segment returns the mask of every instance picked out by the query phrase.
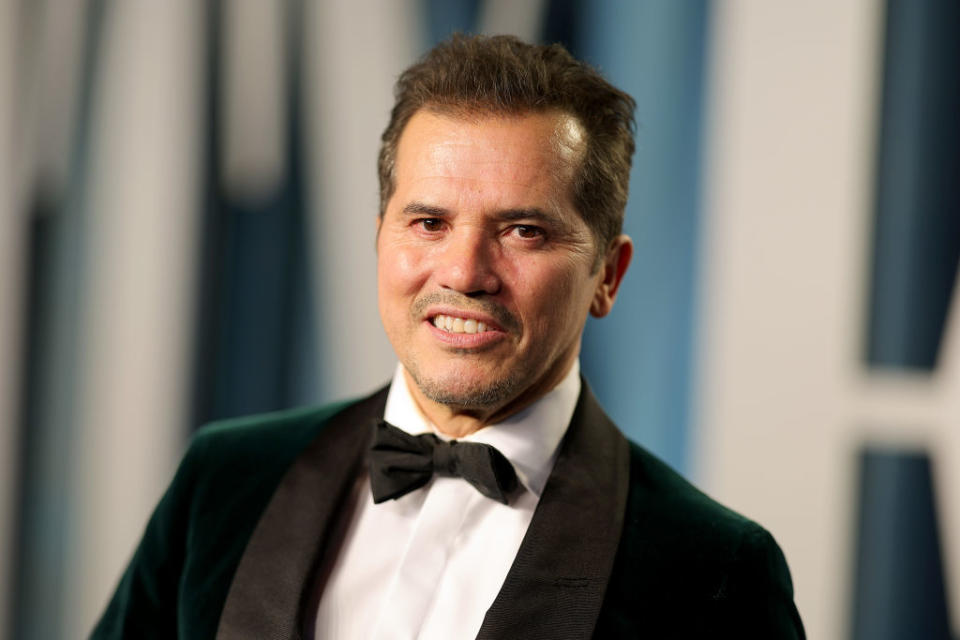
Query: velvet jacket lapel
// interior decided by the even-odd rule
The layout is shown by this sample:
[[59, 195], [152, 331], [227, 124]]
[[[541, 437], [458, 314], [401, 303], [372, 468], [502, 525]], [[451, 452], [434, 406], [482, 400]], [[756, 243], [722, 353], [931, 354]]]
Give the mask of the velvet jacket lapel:
[[629, 484], [629, 448], [626, 440], [600, 408], [583, 378], [582, 391], [556, 463], [504, 585], [486, 615], [477, 639], [485, 640], [522, 638], [526, 640], [590, 638], [600, 611], [622, 531]]
[[[504, 585], [486, 615], [478, 639], [589, 638], [596, 623], [621, 534], [629, 480], [629, 451], [627, 441], [601, 410], [584, 380], [581, 394], [555, 466]], [[300, 639], [303, 610], [312, 575], [355, 479], [362, 470], [374, 420], [382, 418], [386, 394], [385, 389], [368, 400], [352, 406], [331, 420], [316, 440], [295, 460], [268, 504], [244, 552], [228, 594], [217, 634], [218, 640], [234, 640], [243, 638]]]
[[343, 509], [355, 480], [360, 473], [376, 420], [382, 417], [387, 393], [386, 388], [370, 398], [349, 407], [331, 419], [319, 435], [296, 459], [282, 479], [261, 517], [244, 551], [228, 593], [216, 636], [218, 640], [261, 639], [292, 640], [301, 638], [301, 609], [315, 569], [330, 537], [339, 512]]

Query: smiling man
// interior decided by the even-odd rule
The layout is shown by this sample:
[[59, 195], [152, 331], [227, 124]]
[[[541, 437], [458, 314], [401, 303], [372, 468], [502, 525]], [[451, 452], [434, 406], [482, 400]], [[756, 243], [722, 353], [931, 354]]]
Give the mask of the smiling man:
[[441, 432], [459, 438], [516, 413], [552, 390], [570, 371], [579, 353], [580, 339], [588, 311], [600, 317], [609, 311], [630, 257], [632, 245], [626, 235], [607, 240], [596, 236], [572, 203], [571, 185], [585, 152], [584, 133], [574, 116], [561, 112], [448, 114], [427, 105], [408, 121], [397, 148], [395, 186], [379, 224], [378, 247], [379, 302], [385, 330], [397, 353], [417, 405]]
[[578, 358], [586, 315], [608, 315], [630, 261], [633, 244], [621, 231], [633, 146], [633, 100], [558, 46], [531, 46], [509, 37], [453, 37], [401, 75], [380, 154], [381, 211], [377, 217], [378, 300], [383, 324], [400, 362], [390, 385], [369, 398], [329, 407], [284, 412], [211, 425], [198, 432], [93, 637], [102, 638], [600, 638], [803, 638], [784, 556], [765, 529], [713, 502], [640, 447], [628, 442], [604, 414], [579, 373]]

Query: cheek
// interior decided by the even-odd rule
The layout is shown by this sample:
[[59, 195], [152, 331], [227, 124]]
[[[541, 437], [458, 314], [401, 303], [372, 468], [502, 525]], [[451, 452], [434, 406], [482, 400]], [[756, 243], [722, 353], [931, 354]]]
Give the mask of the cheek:
[[407, 295], [418, 290], [425, 278], [424, 262], [419, 253], [408, 248], [397, 246], [382, 248], [378, 254], [378, 282], [381, 298], [402, 295]]
[[516, 261], [511, 273], [513, 284], [511, 291], [529, 326], [539, 327], [541, 331], [567, 323], [571, 314], [579, 315], [578, 309], [581, 305], [579, 289], [582, 283], [575, 269], [567, 261], [545, 262], [534, 259]]

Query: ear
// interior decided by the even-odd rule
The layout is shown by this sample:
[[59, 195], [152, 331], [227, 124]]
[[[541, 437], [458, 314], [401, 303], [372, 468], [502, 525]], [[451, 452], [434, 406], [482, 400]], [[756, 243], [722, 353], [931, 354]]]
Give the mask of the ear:
[[626, 235], [621, 234], [614, 240], [609, 249], [600, 268], [601, 273], [590, 309], [591, 315], [598, 318], [606, 316], [612, 308], [621, 283], [629, 265], [633, 252], [633, 245], [631, 239]]

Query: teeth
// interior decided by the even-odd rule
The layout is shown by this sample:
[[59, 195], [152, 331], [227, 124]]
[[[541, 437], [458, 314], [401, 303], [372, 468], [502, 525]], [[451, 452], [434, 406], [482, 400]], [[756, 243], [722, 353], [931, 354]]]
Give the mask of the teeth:
[[486, 324], [472, 319], [465, 319], [451, 316], [441, 315], [437, 315], [433, 321], [435, 327], [454, 333], [464, 333], [471, 334], [484, 332], [488, 329]]

